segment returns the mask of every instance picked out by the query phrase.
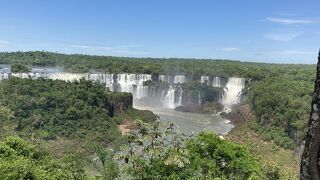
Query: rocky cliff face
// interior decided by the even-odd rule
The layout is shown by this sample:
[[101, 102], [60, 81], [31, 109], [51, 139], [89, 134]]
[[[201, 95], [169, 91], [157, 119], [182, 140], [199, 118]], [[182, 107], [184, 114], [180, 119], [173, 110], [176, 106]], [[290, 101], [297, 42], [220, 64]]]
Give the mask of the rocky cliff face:
[[112, 117], [116, 114], [119, 114], [126, 111], [127, 110], [133, 107], [133, 97], [131, 93], [111, 93], [109, 97], [110, 98], [109, 101], [110, 103], [108, 107], [108, 112], [107, 112], [110, 117]]
[[303, 180], [320, 180], [319, 166], [320, 142], [320, 125], [319, 121], [320, 121], [319, 117], [320, 99], [320, 51], [319, 51], [316, 77], [315, 84], [314, 93], [311, 105], [311, 110], [310, 114], [309, 127], [308, 133], [306, 139], [304, 151], [301, 162], [300, 179]]

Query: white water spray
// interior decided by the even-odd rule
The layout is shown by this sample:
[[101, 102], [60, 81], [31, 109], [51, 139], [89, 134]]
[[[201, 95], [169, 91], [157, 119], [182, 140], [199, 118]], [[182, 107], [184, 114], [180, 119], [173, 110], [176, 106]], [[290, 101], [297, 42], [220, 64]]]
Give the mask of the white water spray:
[[245, 79], [243, 78], [229, 78], [227, 83], [224, 89], [224, 92], [222, 96], [222, 103], [225, 107], [226, 111], [230, 111], [230, 109], [232, 105], [240, 103], [241, 91], [244, 89], [245, 85]]

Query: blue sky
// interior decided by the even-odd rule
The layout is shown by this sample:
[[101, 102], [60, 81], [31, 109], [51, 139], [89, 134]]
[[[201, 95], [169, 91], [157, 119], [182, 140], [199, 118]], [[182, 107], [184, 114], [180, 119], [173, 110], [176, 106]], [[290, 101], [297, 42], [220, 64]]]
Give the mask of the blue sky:
[[30, 0], [26, 1], [16, 0], [0, 0], [0, 51], [16, 51], [43, 50], [56, 52], [122, 56], [145, 57], [169, 57], [230, 59], [248, 61], [282, 63], [315, 63], [320, 42], [320, 0], [207, 0], [61, 0]]

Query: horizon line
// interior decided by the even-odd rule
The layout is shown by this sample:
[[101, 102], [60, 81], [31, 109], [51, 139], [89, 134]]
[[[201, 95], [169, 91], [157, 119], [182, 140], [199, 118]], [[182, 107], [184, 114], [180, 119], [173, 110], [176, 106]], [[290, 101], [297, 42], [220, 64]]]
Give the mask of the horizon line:
[[[230, 61], [244, 63], [249, 63], [266, 64], [285, 65], [316, 65], [316, 61], [315, 63], [281, 63], [267, 62], [263, 60], [262, 61], [252, 60], [247, 60], [233, 59], [213, 58], [205, 58], [185, 57], [169, 57], [141, 56], [124, 56], [108, 55], [104, 55], [85, 53], [71, 53], [55, 51], [39, 50], [18, 50], [16, 51], [0, 51], [0, 53], [16, 53], [20, 52], [24, 53], [31, 52], [39, 52], [52, 53], [64, 55], [81, 55], [88, 56], [107, 57], [121, 58], [125, 58], [140, 59], [138, 58], [145, 59], [160, 59], [167, 60], [174, 59], [189, 60], [193, 60], [220, 61]], [[316, 54], [315, 59], [317, 58], [318, 53], [314, 53]]]

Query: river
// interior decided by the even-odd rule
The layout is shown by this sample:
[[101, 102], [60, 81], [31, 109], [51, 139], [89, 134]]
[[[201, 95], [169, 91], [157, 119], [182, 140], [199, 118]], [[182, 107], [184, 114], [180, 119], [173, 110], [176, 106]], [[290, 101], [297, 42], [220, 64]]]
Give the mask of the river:
[[193, 134], [197, 134], [203, 131], [208, 132], [214, 132], [221, 135], [226, 135], [233, 127], [233, 125], [229, 123], [230, 121], [226, 119], [222, 118], [221, 118], [219, 114], [202, 114], [198, 113], [182, 112], [176, 111], [173, 109], [162, 108], [144, 107], [134, 107], [141, 110], [149, 110], [158, 115], [161, 122], [170, 122], [174, 123], [176, 127], [180, 130], [181, 133], [189, 135]]
[[[223, 135], [227, 134], [233, 127], [228, 120], [221, 118], [219, 114], [201, 114], [175, 111], [174, 108], [181, 105], [183, 93], [179, 84], [183, 83], [187, 80], [184, 75], [177, 75], [173, 76], [167, 75], [160, 75], [158, 79], [171, 85], [168, 90], [156, 91], [143, 85], [143, 82], [151, 80], [151, 75], [145, 74], [129, 74], [123, 73], [118, 75], [102, 73], [84, 73], [80, 74], [74, 73], [65, 73], [61, 67], [34, 67], [30, 73], [10, 73], [10, 66], [6, 65], [0, 65], [0, 79], [6, 79], [12, 76], [23, 78], [35, 78], [42, 77], [51, 79], [72, 80], [78, 80], [81, 78], [100, 82], [106, 84], [107, 87], [114, 91], [129, 92], [133, 94], [133, 104], [135, 108], [145, 110], [150, 110], [159, 116], [161, 122], [172, 122], [178, 127], [182, 133], [190, 135], [191, 133], [197, 134], [202, 131], [208, 131]], [[221, 98], [220, 102], [224, 105], [226, 109], [232, 105], [238, 103], [241, 91], [244, 87], [244, 78], [231, 78], [224, 84], [220, 82], [220, 77], [214, 77], [202, 76], [200, 81], [211, 85], [215, 87], [224, 87], [224, 92]], [[144, 99], [151, 99], [152, 106], [141, 105], [139, 102], [144, 101]], [[119, 88], [113, 89], [115, 84]], [[199, 104], [201, 103], [199, 93]], [[207, 80], [211, 80], [210, 84]]]

